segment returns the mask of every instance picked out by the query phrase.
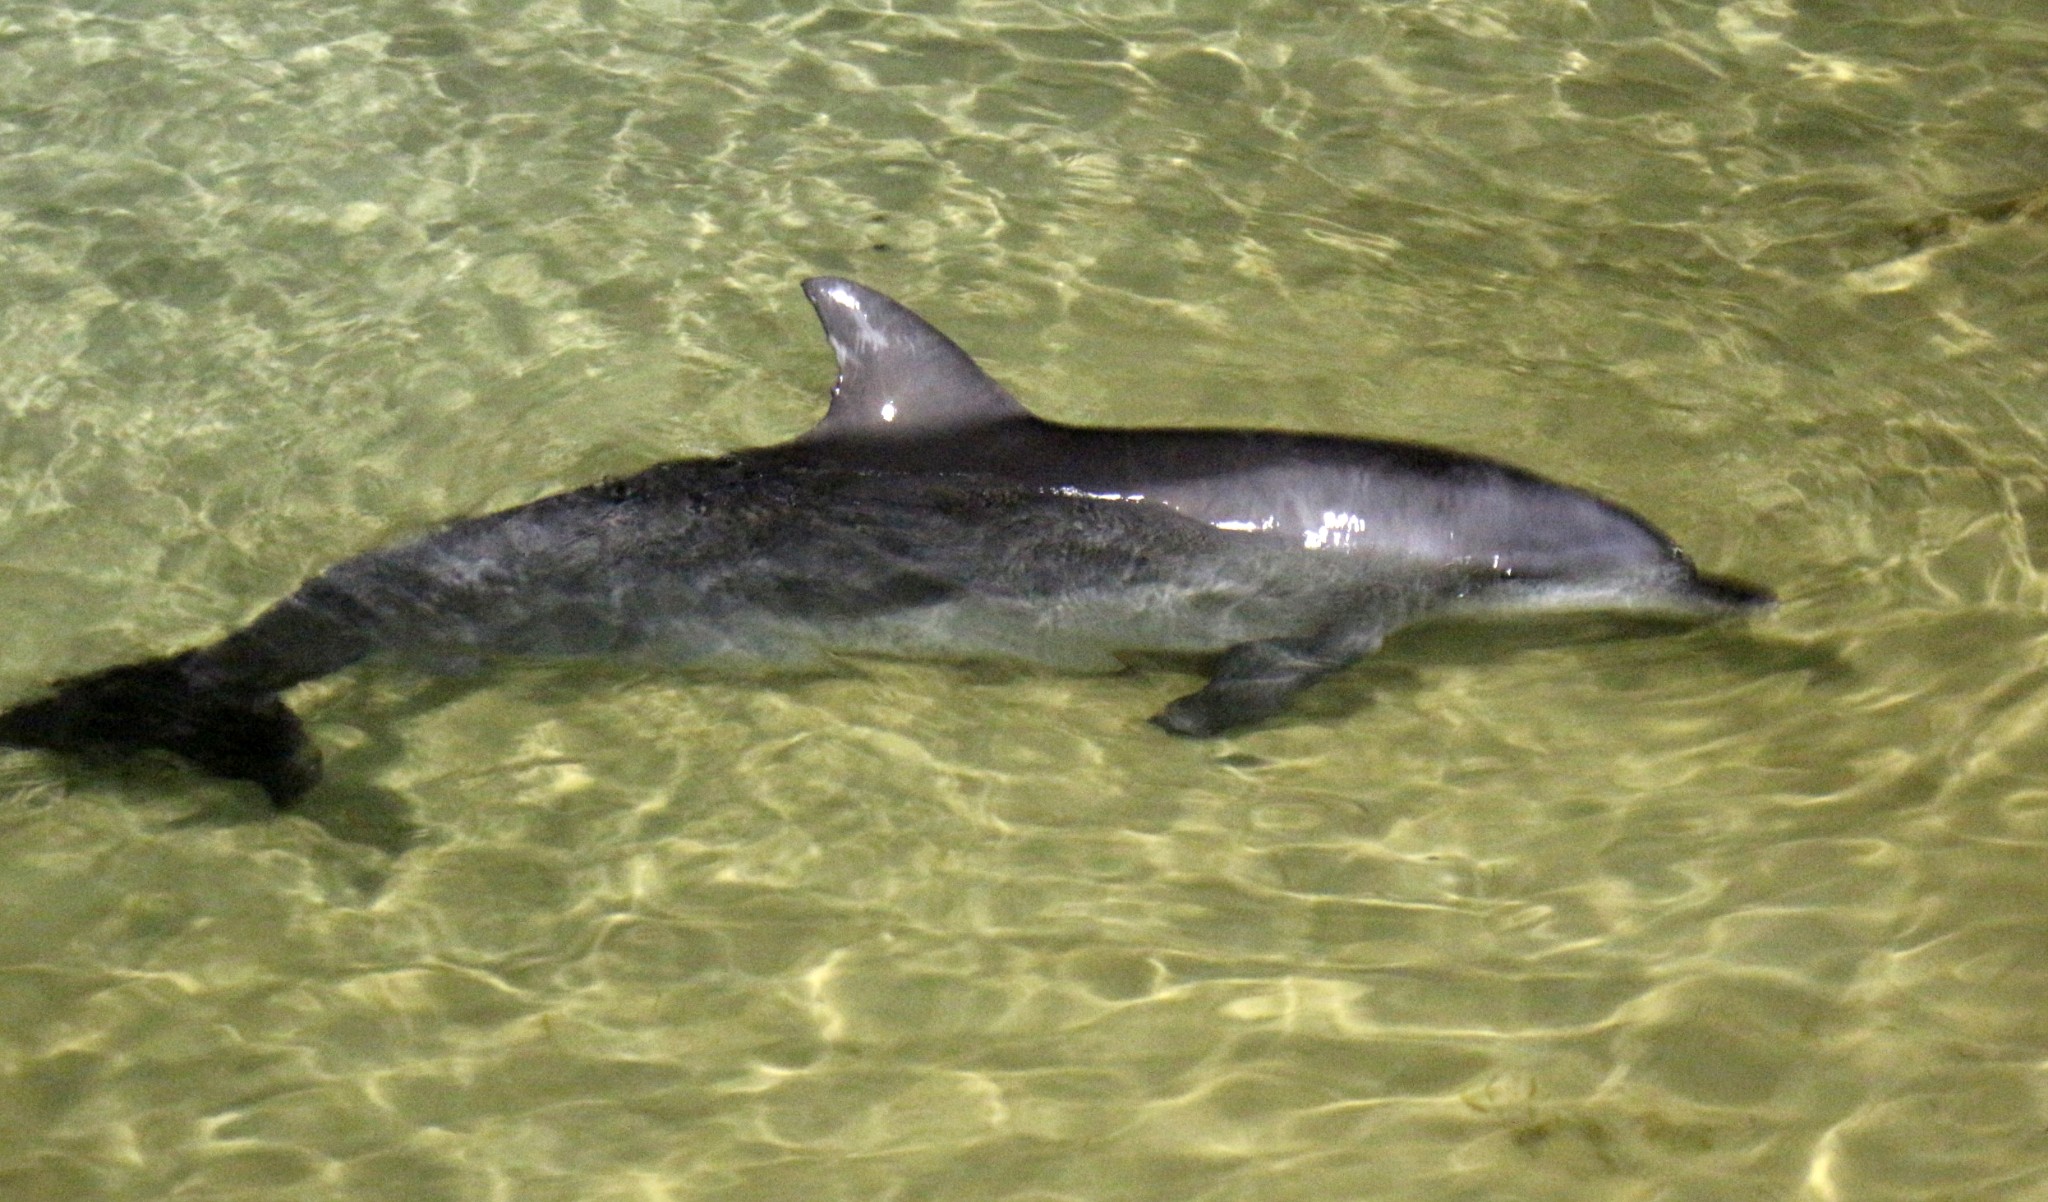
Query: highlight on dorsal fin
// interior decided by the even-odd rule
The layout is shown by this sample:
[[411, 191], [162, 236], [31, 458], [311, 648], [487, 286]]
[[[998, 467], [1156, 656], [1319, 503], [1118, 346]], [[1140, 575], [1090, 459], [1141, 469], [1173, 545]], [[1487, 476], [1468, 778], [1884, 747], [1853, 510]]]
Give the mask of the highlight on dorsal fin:
[[804, 293], [816, 311], [837, 358], [838, 374], [827, 415], [802, 439], [901, 437], [1032, 416], [952, 341], [905, 306], [876, 291], [842, 278], [818, 277], [803, 282]]

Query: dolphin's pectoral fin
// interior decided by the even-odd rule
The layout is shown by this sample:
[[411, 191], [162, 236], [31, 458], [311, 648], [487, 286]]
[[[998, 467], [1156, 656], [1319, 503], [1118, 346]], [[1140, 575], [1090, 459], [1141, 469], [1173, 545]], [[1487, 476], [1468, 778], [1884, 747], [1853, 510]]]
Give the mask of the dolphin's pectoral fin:
[[1383, 639], [1385, 628], [1377, 625], [1329, 631], [1310, 637], [1260, 640], [1236, 645], [1223, 652], [1206, 686], [1170, 703], [1150, 720], [1171, 733], [1189, 737], [1207, 737], [1264, 720], [1282, 712], [1298, 694], [1316, 682], [1378, 649]]

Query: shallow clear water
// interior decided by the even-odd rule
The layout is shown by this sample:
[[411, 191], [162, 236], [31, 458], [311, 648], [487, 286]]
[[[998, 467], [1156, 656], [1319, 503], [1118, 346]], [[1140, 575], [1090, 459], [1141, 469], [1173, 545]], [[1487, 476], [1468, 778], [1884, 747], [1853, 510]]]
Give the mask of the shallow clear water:
[[1101, 678], [999, 667], [877, 663], [771, 681], [521, 668], [454, 683], [366, 669], [300, 691], [335, 782], [293, 817], [164, 765], [90, 770], [20, 753], [0, 760], [0, 1197], [31, 1199], [1819, 1199], [2048, 1198], [2048, 623], [2048, 444], [2048, 14], [2029, 2], [1158, 4], [298, 3], [0, 5], [0, 691], [216, 636], [333, 559], [431, 525], [660, 459], [788, 438], [819, 413], [831, 362], [794, 282], [820, 271], [852, 275], [917, 305], [1048, 416], [1114, 424], [1267, 424], [1421, 438], [1504, 456], [1617, 497], [1667, 527], [1707, 566], [1773, 584], [1786, 604], [1753, 627], [1606, 639], [1581, 627], [1416, 631], [1270, 728], [1204, 745], [1169, 740], [1138, 720], [1195, 682], [1170, 666]]

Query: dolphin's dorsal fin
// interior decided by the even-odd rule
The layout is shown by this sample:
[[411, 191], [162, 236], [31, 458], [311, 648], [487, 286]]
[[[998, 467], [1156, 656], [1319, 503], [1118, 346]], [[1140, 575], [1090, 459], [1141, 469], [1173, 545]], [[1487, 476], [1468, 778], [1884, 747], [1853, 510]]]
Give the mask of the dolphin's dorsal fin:
[[902, 304], [880, 293], [843, 278], [819, 277], [804, 281], [803, 290], [817, 313], [836, 356], [839, 369], [827, 414], [802, 440], [903, 437], [1030, 417], [1029, 412], [946, 336]]

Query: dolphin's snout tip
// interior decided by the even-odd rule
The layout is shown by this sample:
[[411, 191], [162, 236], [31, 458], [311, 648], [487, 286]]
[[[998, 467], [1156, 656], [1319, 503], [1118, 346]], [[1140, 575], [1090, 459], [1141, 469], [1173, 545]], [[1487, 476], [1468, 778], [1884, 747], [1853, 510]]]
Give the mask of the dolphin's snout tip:
[[1725, 577], [1699, 576], [1693, 583], [1693, 589], [1699, 600], [1711, 606], [1737, 613], [1754, 613], [1766, 611], [1777, 606], [1777, 597], [1770, 590], [1747, 582]]

